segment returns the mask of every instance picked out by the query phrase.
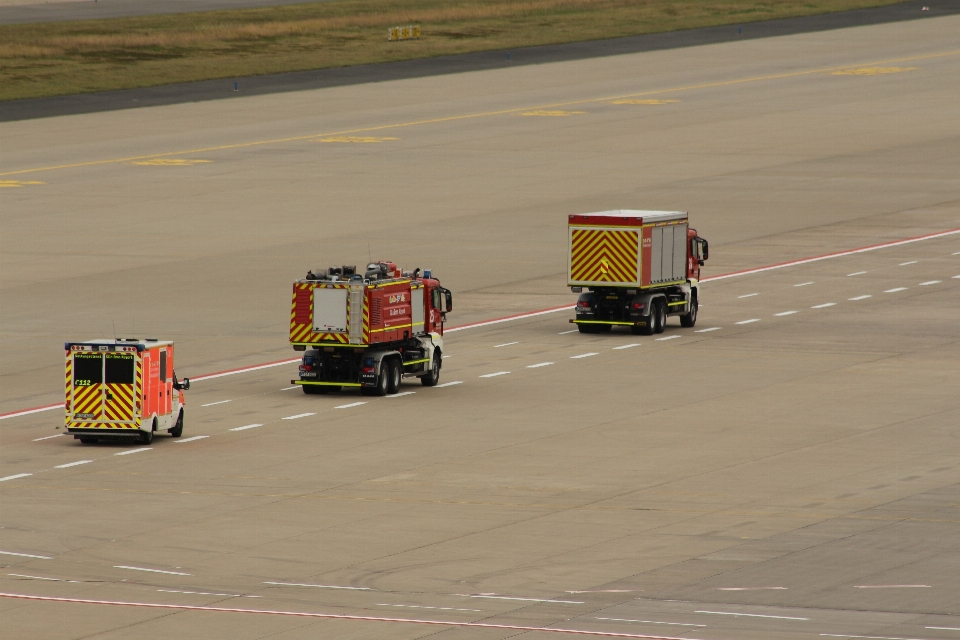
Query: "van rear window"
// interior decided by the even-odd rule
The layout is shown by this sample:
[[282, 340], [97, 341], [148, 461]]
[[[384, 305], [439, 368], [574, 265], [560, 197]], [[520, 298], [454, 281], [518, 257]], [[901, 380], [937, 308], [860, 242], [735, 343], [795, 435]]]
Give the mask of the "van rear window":
[[107, 353], [106, 358], [105, 375], [107, 384], [133, 384], [134, 380], [134, 368], [135, 362], [133, 354], [123, 353]]
[[89, 386], [93, 384], [100, 384], [103, 380], [103, 355], [100, 353], [83, 353], [79, 352], [74, 354], [73, 373], [73, 380], [74, 386]]

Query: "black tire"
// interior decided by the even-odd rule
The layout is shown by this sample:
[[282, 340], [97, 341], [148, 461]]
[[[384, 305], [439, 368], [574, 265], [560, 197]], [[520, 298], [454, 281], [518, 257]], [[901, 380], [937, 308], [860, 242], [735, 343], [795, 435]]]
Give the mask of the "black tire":
[[178, 438], [182, 436], [183, 428], [183, 411], [181, 410], [178, 416], [177, 422], [176, 422], [174, 427], [169, 431], [170, 435], [174, 438]]
[[577, 324], [580, 333], [587, 334], [592, 334], [597, 333], [597, 325], [585, 324]]
[[[138, 442], [141, 444], [148, 445], [152, 443], [154, 434], [152, 430], [145, 432], [141, 432]], [[156, 426], [155, 422], [153, 426]]]
[[377, 396], [383, 396], [387, 395], [389, 386], [389, 379], [392, 366], [390, 361], [382, 362], [381, 363], [379, 376], [378, 374], [376, 387], [369, 389], [370, 395]]
[[690, 311], [686, 314], [680, 316], [681, 327], [690, 328], [695, 327], [698, 313], [698, 296], [693, 292]]
[[328, 393], [329, 387], [324, 386], [320, 385], [301, 385], [304, 393], [309, 395], [324, 394]]
[[666, 303], [659, 299], [656, 304], [656, 308], [654, 313], [655, 317], [655, 322], [654, 333], [660, 334], [664, 332], [666, 325]]
[[603, 325], [597, 325], [598, 333], [609, 333], [612, 329], [612, 325], [605, 324]]
[[95, 436], [80, 436], [79, 441], [83, 444], [95, 444], [98, 442], [98, 438]]
[[402, 378], [402, 363], [397, 359], [391, 358], [388, 365], [388, 369], [387, 394], [396, 394], [399, 390]]
[[422, 385], [428, 387], [436, 386], [438, 384], [440, 375], [441, 359], [439, 352], [435, 351], [432, 359], [430, 368], [428, 373], [420, 378]]

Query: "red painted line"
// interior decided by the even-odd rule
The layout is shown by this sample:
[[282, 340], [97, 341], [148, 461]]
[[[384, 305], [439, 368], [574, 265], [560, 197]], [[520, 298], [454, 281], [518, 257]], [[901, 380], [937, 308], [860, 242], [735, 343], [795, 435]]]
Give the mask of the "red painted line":
[[695, 640], [697, 639], [598, 631], [486, 623], [412, 619], [286, 611], [247, 609], [220, 607], [96, 600], [37, 596], [22, 594], [0, 593], [0, 597], [16, 599], [52, 602], [90, 604], [199, 611], [260, 614], [329, 619], [416, 624], [458, 627], [468, 627], [567, 634], [652, 640]]
[[58, 408], [63, 408], [65, 403], [59, 403], [21, 410], [0, 414], [0, 419], [11, 418], [45, 411]]

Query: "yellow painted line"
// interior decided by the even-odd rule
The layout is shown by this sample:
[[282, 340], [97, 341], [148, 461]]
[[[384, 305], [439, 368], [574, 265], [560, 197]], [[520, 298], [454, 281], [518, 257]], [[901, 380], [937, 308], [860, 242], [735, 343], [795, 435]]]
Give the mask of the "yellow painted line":
[[562, 107], [665, 94], [779, 79], [791, 78], [858, 68], [960, 55], [960, 49], [940, 53], [892, 59], [860, 64], [817, 68], [808, 70], [748, 77], [732, 80], [703, 83], [623, 95], [572, 101], [546, 105], [525, 107], [467, 114], [375, 126], [324, 134], [316, 133], [306, 135], [230, 144], [171, 152], [31, 168], [0, 173], [0, 177], [45, 171], [122, 163], [174, 156], [244, 148], [290, 142], [311, 140], [323, 137], [339, 136], [457, 121], [476, 118], [513, 114], [525, 111], [555, 109]]
[[393, 137], [371, 137], [349, 136], [333, 136], [329, 137], [325, 137], [314, 140], [314, 141], [324, 143], [358, 143], [362, 144], [367, 143], [376, 143], [399, 140], [399, 138]]
[[214, 162], [212, 160], [202, 159], [161, 158], [146, 160], [132, 162], [129, 164], [144, 166], [188, 166], [198, 164]]
[[518, 113], [522, 116], [547, 117], [564, 117], [574, 115], [586, 114], [586, 111], [575, 111], [553, 110], [534, 110]]
[[857, 76], [880, 75], [891, 74], [915, 70], [919, 67], [861, 67], [861, 68], [833, 71], [831, 75], [853, 75]]
[[680, 102], [680, 100], [674, 99], [666, 99], [662, 100], [658, 99], [620, 99], [612, 101], [612, 104], [619, 105], [627, 104], [632, 105], [660, 105]]
[[30, 181], [8, 180], [0, 180], [0, 188], [20, 188], [25, 186], [38, 185], [43, 185], [48, 183], [40, 181]]

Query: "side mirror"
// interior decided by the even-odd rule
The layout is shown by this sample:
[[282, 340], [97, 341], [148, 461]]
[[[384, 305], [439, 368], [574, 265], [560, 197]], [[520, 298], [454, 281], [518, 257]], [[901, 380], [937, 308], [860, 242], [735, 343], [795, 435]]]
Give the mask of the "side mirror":
[[702, 247], [702, 260], [706, 260], [709, 259], [709, 247], [707, 239], [701, 239]]
[[185, 378], [177, 384], [173, 385], [179, 390], [190, 390], [190, 382], [189, 378]]
[[445, 304], [444, 312], [448, 312], [452, 311], [453, 306], [452, 305], [452, 292], [444, 288]]
[[703, 259], [699, 259], [698, 262], [699, 266], [704, 266], [705, 261]]

